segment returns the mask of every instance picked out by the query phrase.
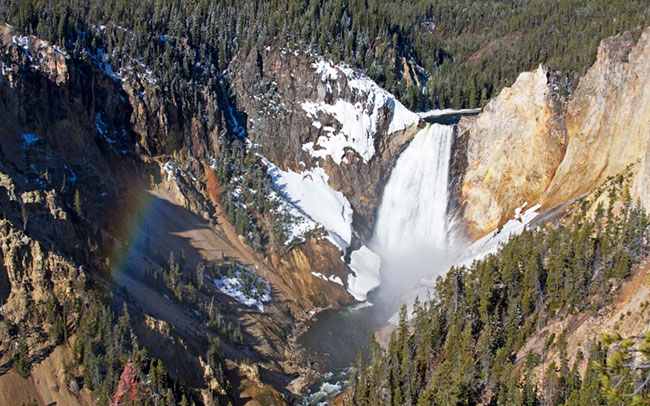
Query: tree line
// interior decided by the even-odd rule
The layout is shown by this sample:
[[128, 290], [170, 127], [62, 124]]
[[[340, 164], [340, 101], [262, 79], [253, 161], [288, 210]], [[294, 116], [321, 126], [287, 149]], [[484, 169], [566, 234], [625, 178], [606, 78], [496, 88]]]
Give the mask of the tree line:
[[[178, 77], [199, 81], [207, 81], [225, 72], [233, 58], [268, 45], [276, 45], [320, 54], [336, 62], [343, 61], [365, 72], [382, 86], [393, 92], [410, 108], [418, 110], [434, 107], [474, 107], [484, 104], [505, 86], [511, 84], [519, 73], [544, 63], [563, 73], [568, 86], [573, 86], [595, 59], [597, 46], [602, 38], [650, 23], [647, 0], [620, 0], [603, 2], [596, 0], [503, 0], [484, 2], [469, 0], [411, 0], [407, 1], [353, 0], [277, 0], [271, 1], [249, 0], [162, 0], [89, 2], [82, 0], [55, 2], [47, 0], [1, 0], [0, 18], [17, 27], [20, 31], [52, 41], [79, 57], [98, 54], [100, 47], [116, 72], [126, 65], [145, 64], [164, 85], [173, 86]], [[411, 61], [425, 69], [414, 82], [405, 73], [404, 61]]]

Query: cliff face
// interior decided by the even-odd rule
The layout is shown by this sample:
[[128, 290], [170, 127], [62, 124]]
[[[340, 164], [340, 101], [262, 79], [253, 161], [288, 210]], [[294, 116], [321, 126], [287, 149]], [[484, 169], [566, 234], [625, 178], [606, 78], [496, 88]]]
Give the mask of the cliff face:
[[649, 105], [650, 30], [646, 28], [635, 45], [633, 34], [627, 33], [604, 40], [599, 48], [597, 61], [580, 82], [573, 94], [566, 98], [560, 84], [548, 70], [541, 66], [535, 71], [521, 74], [512, 88], [505, 88], [498, 97], [490, 102], [479, 116], [474, 118], [463, 118], [459, 124], [459, 133], [466, 145], [467, 165], [462, 181], [460, 197], [463, 208], [463, 218], [467, 221], [470, 234], [474, 237], [482, 235], [501, 225], [513, 215], [514, 209], [526, 203], [541, 203], [543, 208], [551, 208], [589, 191], [638, 160], [642, 163], [634, 189], [635, 196], [647, 205], [648, 197], [646, 152], [650, 134]]
[[[627, 166], [642, 158], [646, 168], [645, 157], [650, 139], [650, 65], [650, 29], [645, 29], [635, 46], [633, 34], [627, 33], [604, 40], [599, 47], [597, 61], [581, 80], [567, 106], [566, 112], [567, 150], [552, 182], [543, 196], [544, 204], [550, 206], [583, 193], [602, 183], [607, 177], [617, 175]], [[647, 204], [648, 195], [644, 193], [646, 176], [640, 174], [636, 189], [637, 197]]]
[[[76, 237], [74, 227], [69, 223], [70, 219], [62, 204], [61, 196], [55, 191], [26, 191], [23, 186], [15, 184], [0, 163], [0, 205], [3, 211], [3, 218], [0, 222], [0, 299], [2, 303], [0, 315], [5, 321], [0, 333], [0, 375], [11, 366], [15, 340], [19, 338], [28, 347], [27, 362], [42, 360], [56, 344], [55, 329], [55, 315], [63, 316], [62, 321], [66, 330], [75, 328], [81, 314], [81, 306], [85, 299], [86, 270], [74, 260], [83, 254], [75, 249], [82, 243]], [[60, 240], [68, 242], [72, 245], [66, 250], [59, 244]]]
[[470, 230], [479, 234], [496, 228], [505, 218], [509, 218], [517, 207], [525, 201], [535, 200], [546, 188], [563, 156], [565, 139], [561, 101], [557, 87], [549, 78], [549, 72], [541, 65], [536, 71], [522, 73], [511, 88], [504, 88], [498, 97], [489, 102], [481, 114], [472, 118], [463, 118], [459, 124], [459, 137], [466, 138], [467, 167], [461, 187], [461, 199], [465, 205], [464, 216]]

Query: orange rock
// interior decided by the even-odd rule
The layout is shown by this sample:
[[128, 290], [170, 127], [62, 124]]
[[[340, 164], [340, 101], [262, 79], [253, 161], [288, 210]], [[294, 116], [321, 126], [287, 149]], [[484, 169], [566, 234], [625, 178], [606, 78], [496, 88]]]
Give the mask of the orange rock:
[[112, 399], [111, 406], [120, 406], [125, 398], [126, 397], [130, 403], [134, 403], [136, 401], [137, 395], [141, 387], [141, 384], [136, 376], [135, 371], [131, 362], [128, 362], [125, 366], [118, 385], [118, 389]]

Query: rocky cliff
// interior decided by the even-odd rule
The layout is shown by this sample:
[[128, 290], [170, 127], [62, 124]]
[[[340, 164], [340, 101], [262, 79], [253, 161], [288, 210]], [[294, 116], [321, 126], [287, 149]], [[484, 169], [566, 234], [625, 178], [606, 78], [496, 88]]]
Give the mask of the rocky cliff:
[[[627, 33], [604, 40], [599, 47], [597, 61], [581, 80], [566, 107], [567, 149], [563, 159], [542, 199], [546, 205], [550, 206], [583, 193], [602, 183], [606, 179], [619, 173], [629, 165], [642, 159], [645, 168], [645, 157], [650, 139], [650, 67], [650, 28], [641, 32]], [[647, 177], [640, 172], [635, 189], [638, 198], [647, 205], [649, 197], [644, 190]]]
[[[69, 216], [62, 204], [61, 197], [56, 191], [25, 190], [23, 185], [14, 183], [4, 167], [0, 164], [0, 205], [3, 211], [3, 218], [0, 222], [0, 301], [0, 316], [5, 321], [0, 332], [0, 373], [5, 372], [11, 366], [16, 342], [26, 344], [26, 363], [43, 360], [57, 344], [62, 334], [75, 328], [81, 315], [81, 309], [86, 297], [86, 270], [75, 261], [83, 255], [80, 245], [84, 243], [78, 240]], [[70, 242], [69, 248], [61, 245], [59, 241]]]
[[500, 226], [512, 216], [516, 208], [526, 203], [530, 206], [539, 202], [546, 210], [591, 190], [609, 177], [618, 174], [629, 165], [640, 161], [638, 178], [633, 189], [636, 197], [647, 205], [648, 201], [646, 153], [650, 134], [649, 106], [650, 29], [639, 32], [621, 34], [603, 41], [600, 46], [596, 62], [573, 91], [560, 80], [556, 74], [541, 66], [535, 71], [522, 73], [512, 87], [504, 89], [477, 117], [463, 118], [459, 124], [459, 136], [464, 144], [467, 159], [459, 196], [463, 209], [463, 217], [468, 224], [470, 234], [476, 238]]

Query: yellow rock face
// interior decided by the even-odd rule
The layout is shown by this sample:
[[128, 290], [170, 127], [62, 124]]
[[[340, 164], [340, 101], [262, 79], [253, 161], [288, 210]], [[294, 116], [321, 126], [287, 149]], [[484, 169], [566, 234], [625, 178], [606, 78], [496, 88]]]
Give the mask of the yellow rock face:
[[636, 196], [648, 206], [650, 196], [648, 192], [646, 155], [650, 133], [650, 29], [645, 29], [635, 47], [632, 35], [621, 35], [604, 40], [599, 48], [597, 61], [580, 82], [573, 97], [569, 100], [566, 119], [568, 143], [565, 156], [557, 171], [552, 183], [544, 195], [544, 201], [549, 206], [579, 195], [603, 183], [606, 178], [620, 173], [629, 165], [639, 160], [644, 161], [635, 186]]
[[491, 101], [480, 115], [474, 118], [464, 118], [459, 124], [459, 135], [467, 138], [467, 170], [464, 177], [461, 192], [461, 199], [465, 205], [464, 217], [469, 226], [470, 234], [478, 236], [494, 229], [506, 218], [510, 217], [516, 208], [526, 201], [530, 202], [538, 198], [549, 184], [555, 170], [563, 157], [565, 137], [561, 122], [562, 114], [555, 99], [554, 89], [547, 79], [547, 69], [541, 66], [536, 71], [522, 73], [512, 87], [503, 89], [499, 96]]
[[567, 101], [563, 102], [555, 85], [549, 82], [547, 70], [541, 66], [536, 71], [522, 73], [512, 87], [504, 89], [499, 96], [490, 102], [479, 116], [470, 119], [464, 118], [459, 124], [459, 135], [467, 138], [467, 168], [462, 182], [461, 199], [464, 209], [463, 214], [472, 237], [482, 236], [512, 217], [514, 209], [525, 203], [541, 203], [543, 208], [550, 208], [582, 194], [602, 184], [609, 177], [620, 173], [629, 165], [639, 161], [637, 176], [634, 183], [633, 196], [650, 209], [650, 40], [650, 27], [641, 34], [636, 46], [632, 34], [626, 33], [606, 39], [600, 45], [596, 62], [584, 77]]

